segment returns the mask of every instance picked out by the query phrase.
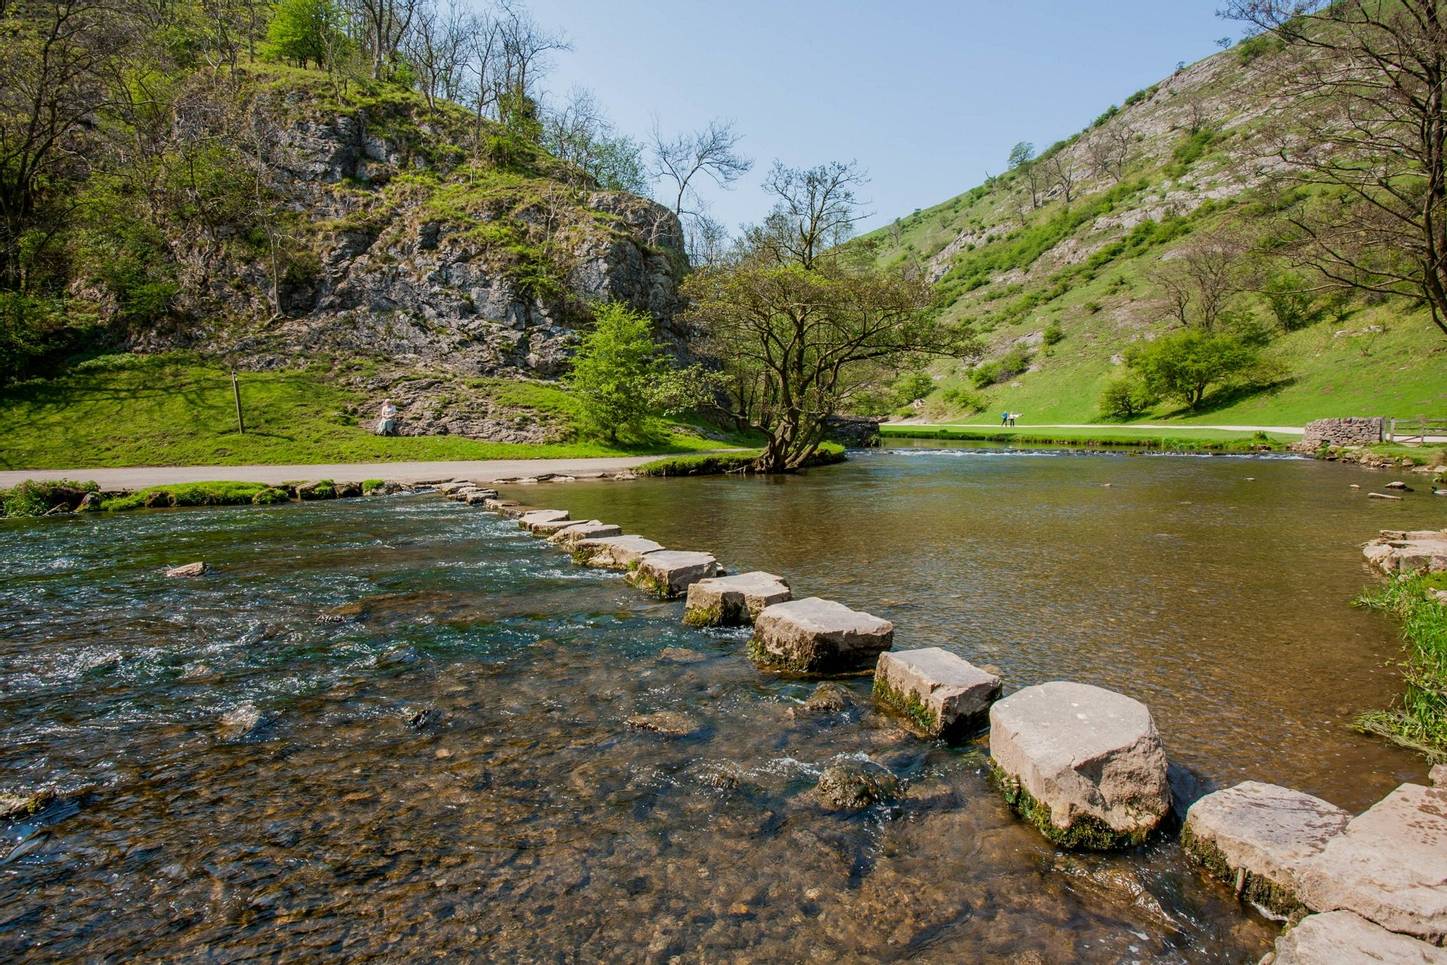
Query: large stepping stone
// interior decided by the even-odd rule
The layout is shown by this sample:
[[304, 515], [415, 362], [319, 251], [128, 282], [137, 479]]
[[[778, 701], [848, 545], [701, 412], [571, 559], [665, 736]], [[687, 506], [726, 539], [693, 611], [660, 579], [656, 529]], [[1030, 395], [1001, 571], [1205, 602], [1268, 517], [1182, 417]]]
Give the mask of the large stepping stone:
[[520, 505], [516, 501], [494, 497], [483, 500], [483, 509], [498, 513], [503, 515], [504, 510], [511, 509]]
[[1408, 575], [1419, 572], [1431, 572], [1447, 570], [1447, 530], [1436, 531], [1432, 530], [1404, 531], [1383, 530], [1378, 538], [1366, 544], [1363, 549], [1364, 556], [1370, 564], [1388, 575]]
[[547, 536], [550, 542], [566, 545], [570, 545], [584, 539], [595, 539], [623, 535], [620, 527], [594, 519], [581, 522], [571, 522]]
[[997, 777], [1008, 804], [1049, 839], [1064, 847], [1104, 850], [1143, 843], [1171, 809], [1166, 755], [1146, 705], [1127, 696], [1086, 684], [1058, 681], [1027, 687], [995, 703], [990, 709], [990, 751]]
[[1303, 865], [1347, 826], [1351, 814], [1313, 795], [1269, 784], [1249, 781], [1204, 796], [1190, 807], [1182, 833], [1182, 844], [1187, 854], [1216, 877], [1233, 885], [1237, 894], [1284, 918], [1300, 910], [1300, 875]]
[[1349, 912], [1337, 911], [1307, 916], [1277, 939], [1274, 951], [1262, 958], [1260, 965], [1346, 965], [1350, 963], [1375, 963], [1379, 965], [1447, 965], [1447, 950], [1410, 937], [1394, 933]]
[[625, 570], [637, 565], [644, 555], [662, 550], [662, 545], [640, 536], [632, 535], [584, 539], [573, 544], [573, 555], [575, 562], [593, 567]]
[[1301, 900], [1314, 911], [1349, 910], [1392, 931], [1408, 934], [1441, 946], [1447, 939], [1447, 788], [1403, 784], [1361, 815], [1352, 819], [1341, 834], [1329, 841], [1320, 853], [1308, 860], [1301, 873]]
[[701, 580], [716, 576], [721, 571], [717, 561], [711, 554], [690, 551], [661, 550], [645, 554], [631, 570], [628, 579], [633, 585], [661, 598], [670, 599], [683, 595], [691, 585]]
[[912, 730], [924, 737], [950, 739], [962, 737], [986, 722], [990, 705], [1000, 697], [1002, 685], [1000, 678], [941, 648], [930, 648], [880, 653], [876, 664], [873, 692], [878, 701], [904, 718]]
[[527, 529], [533, 535], [540, 538], [550, 538], [555, 533], [576, 523], [571, 520], [553, 520], [528, 524]]
[[893, 625], [887, 620], [849, 608], [837, 602], [810, 597], [771, 605], [763, 609], [755, 619], [755, 630], [749, 646], [750, 658], [762, 669], [811, 674], [843, 673], [864, 669], [873, 664], [879, 654], [892, 646]]
[[570, 514], [563, 510], [542, 509], [530, 511], [520, 516], [518, 520], [520, 527], [533, 532], [535, 527], [549, 524], [567, 522], [570, 518]]
[[786, 582], [778, 576], [760, 571], [701, 580], [689, 586], [683, 622], [691, 626], [734, 626], [751, 624], [765, 607], [792, 599], [792, 593]]

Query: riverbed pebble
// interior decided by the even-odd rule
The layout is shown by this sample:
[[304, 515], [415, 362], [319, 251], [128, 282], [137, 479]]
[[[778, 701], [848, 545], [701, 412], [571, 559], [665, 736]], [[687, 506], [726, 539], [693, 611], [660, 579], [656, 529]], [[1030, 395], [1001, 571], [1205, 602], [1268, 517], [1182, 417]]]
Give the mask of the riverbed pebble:
[[696, 582], [716, 576], [720, 571], [719, 563], [712, 554], [690, 551], [660, 550], [644, 554], [629, 574], [628, 581], [635, 586], [664, 599], [672, 599], [682, 595]]
[[1377, 965], [1447, 965], [1447, 950], [1385, 929], [1349, 912], [1336, 911], [1308, 916], [1277, 938], [1274, 950], [1262, 959], [1260, 965], [1346, 965], [1350, 963], [1373, 963]]
[[1302, 792], [1260, 782], [1246, 781], [1200, 798], [1189, 808], [1182, 836], [1184, 851], [1213, 875], [1232, 884], [1240, 896], [1284, 917], [1299, 909], [1300, 874], [1305, 861], [1322, 851], [1329, 840], [1345, 828], [1352, 815], [1326, 801]]
[[776, 603], [786, 602], [792, 598], [791, 590], [781, 577], [763, 571], [754, 571], [730, 576], [704, 579], [689, 585], [683, 622], [691, 626], [733, 626], [750, 624], [763, 609]]
[[1305, 863], [1301, 873], [1301, 899], [1313, 911], [1349, 910], [1390, 930], [1414, 936], [1439, 945], [1447, 941], [1447, 788], [1403, 784], [1361, 815], [1352, 819], [1341, 834], [1331, 839], [1320, 852]]
[[774, 604], [763, 609], [755, 619], [755, 630], [750, 646], [750, 657], [762, 668], [801, 673], [840, 673], [864, 669], [873, 664], [880, 653], [892, 647], [893, 623], [864, 612], [853, 610], [837, 602], [814, 597], [803, 599]]
[[1000, 678], [941, 648], [932, 647], [913, 650], [886, 652], [879, 654], [874, 675], [873, 694], [880, 703], [905, 720], [910, 729], [924, 737], [952, 739], [964, 736], [984, 723], [990, 706], [1000, 696], [1002, 684]]
[[593, 567], [617, 569], [626, 569], [636, 564], [647, 554], [663, 550], [661, 544], [637, 535], [622, 535], [622, 536], [582, 539], [573, 544], [574, 561]]
[[1090, 685], [1057, 680], [1023, 689], [995, 703], [990, 709], [990, 753], [1007, 802], [1051, 840], [1063, 846], [1102, 849], [1131, 845], [1144, 841], [1170, 811], [1166, 755], [1148, 708], [1130, 697]]

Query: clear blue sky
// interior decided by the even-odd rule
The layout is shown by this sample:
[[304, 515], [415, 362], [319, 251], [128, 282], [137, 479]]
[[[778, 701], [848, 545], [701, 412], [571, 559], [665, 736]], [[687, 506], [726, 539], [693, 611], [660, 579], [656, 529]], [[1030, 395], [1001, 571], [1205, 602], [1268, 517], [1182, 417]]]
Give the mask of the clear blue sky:
[[665, 132], [696, 127], [717, 116], [734, 120], [756, 168], [732, 191], [705, 190], [715, 216], [730, 227], [758, 219], [769, 205], [758, 183], [774, 157], [794, 166], [855, 158], [870, 171], [868, 228], [960, 193], [1003, 169], [1010, 145], [1025, 139], [1043, 147], [1082, 128], [1108, 106], [1170, 74], [1179, 61], [1191, 62], [1216, 50], [1214, 39], [1241, 31], [1213, 14], [1220, 0], [894, 0], [890, 2], [767, 0], [645, 2], [641, 0], [529, 0], [536, 20], [567, 35], [574, 48], [557, 56], [545, 87], [561, 95], [574, 85], [591, 88], [622, 132], [645, 138], [656, 115]]

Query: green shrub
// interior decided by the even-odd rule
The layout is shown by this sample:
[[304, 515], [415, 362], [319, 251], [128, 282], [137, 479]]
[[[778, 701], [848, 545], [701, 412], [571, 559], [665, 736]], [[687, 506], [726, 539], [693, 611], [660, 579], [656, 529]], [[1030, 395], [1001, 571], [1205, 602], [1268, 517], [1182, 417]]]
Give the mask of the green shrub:
[[1047, 346], [1053, 346], [1064, 340], [1065, 334], [1058, 320], [1054, 320], [1044, 330], [1042, 334], [1043, 343]]
[[1026, 371], [1029, 365], [1031, 356], [1028, 350], [1022, 346], [1016, 346], [999, 359], [976, 366], [971, 372], [971, 378], [976, 388], [985, 388], [991, 385], [1005, 382]]
[[1208, 332], [1193, 328], [1175, 332], [1134, 348], [1127, 355], [1127, 362], [1154, 396], [1178, 400], [1190, 409], [1197, 408], [1211, 389], [1230, 385], [1245, 386], [1262, 383], [1278, 374], [1264, 365], [1259, 346], [1252, 338], [1230, 332]]
[[1106, 418], [1122, 420], [1137, 417], [1150, 409], [1158, 401], [1142, 379], [1126, 375], [1113, 377], [1106, 385], [1100, 399], [1101, 415]]
[[381, 479], [370, 479], [362, 481], [361, 485], [363, 495], [369, 495], [385, 488], [385, 481]]
[[988, 400], [981, 394], [963, 386], [957, 386], [943, 392], [940, 397], [941, 401], [952, 408], [968, 414], [985, 410], [989, 404]]
[[278, 488], [268, 487], [255, 492], [250, 501], [254, 505], [263, 506], [274, 505], [290, 501], [290, 495], [284, 490]]
[[66, 479], [52, 481], [26, 480], [9, 489], [0, 489], [0, 517], [31, 517], [42, 516], [60, 503], [71, 501], [76, 493], [86, 493], [98, 491], [98, 485], [94, 482], [82, 482]]
[[1319, 301], [1315, 292], [1308, 290], [1308, 282], [1298, 274], [1283, 271], [1269, 279], [1263, 289], [1264, 296], [1275, 320], [1282, 330], [1290, 332], [1308, 327], [1322, 320], [1326, 315], [1326, 307]]
[[676, 371], [670, 364], [663, 346], [654, 340], [654, 320], [615, 301], [596, 309], [594, 328], [585, 336], [575, 356], [567, 380], [575, 393], [586, 433], [616, 443], [625, 438], [648, 440], [660, 434], [659, 417], [683, 411], [695, 401], [691, 391], [692, 371]]

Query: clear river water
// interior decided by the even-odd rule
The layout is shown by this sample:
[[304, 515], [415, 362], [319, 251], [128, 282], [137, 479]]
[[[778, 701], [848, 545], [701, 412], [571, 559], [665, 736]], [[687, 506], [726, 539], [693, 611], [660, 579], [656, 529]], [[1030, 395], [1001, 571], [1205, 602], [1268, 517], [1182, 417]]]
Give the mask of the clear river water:
[[[467, 958], [542, 961], [1255, 961], [1277, 930], [1187, 864], [1172, 834], [1121, 856], [1061, 853], [1008, 813], [989, 783], [981, 744], [949, 747], [913, 739], [870, 708], [867, 677], [845, 680], [856, 702], [842, 715], [800, 712], [813, 683], [760, 675], [744, 657], [744, 631], [693, 631], [680, 626], [681, 603], [649, 601], [612, 573], [583, 569], [506, 521], [430, 494], [268, 508], [150, 511], [117, 516], [0, 522], [0, 793], [53, 784], [73, 797], [0, 830], [0, 959]], [[1179, 803], [1244, 778], [1295, 786], [1359, 812], [1401, 781], [1423, 779], [1422, 759], [1349, 729], [1354, 714], [1392, 702], [1400, 647], [1391, 619], [1347, 604], [1369, 581], [1358, 547], [1380, 529], [1447, 525], [1447, 502], [1422, 490], [1395, 504], [1364, 498], [1385, 475], [1307, 460], [1111, 455], [928, 446], [856, 453], [850, 463], [786, 479], [715, 478], [511, 487], [508, 496], [620, 524], [675, 548], [712, 550], [732, 571], [761, 568], [786, 576], [798, 595], [824, 595], [895, 621], [897, 648], [938, 645], [1000, 669], [1008, 688], [1067, 678], [1120, 690], [1149, 704], [1166, 743]], [[904, 799], [850, 817], [823, 808], [811, 790], [822, 766], [838, 756], [868, 754], [907, 784]], [[663, 709], [692, 717], [696, 732], [680, 738], [628, 728], [626, 717]], [[198, 580], [165, 579], [163, 567], [201, 558], [216, 569]], [[262, 717], [251, 729], [219, 723], [247, 703]]]

